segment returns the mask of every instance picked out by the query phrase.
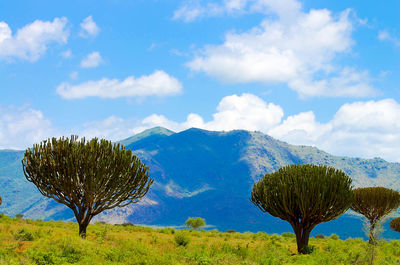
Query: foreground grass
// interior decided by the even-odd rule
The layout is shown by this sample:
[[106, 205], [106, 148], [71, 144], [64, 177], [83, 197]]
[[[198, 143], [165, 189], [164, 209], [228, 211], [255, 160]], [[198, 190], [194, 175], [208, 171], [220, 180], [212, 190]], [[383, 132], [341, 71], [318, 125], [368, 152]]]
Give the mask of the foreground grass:
[[[370, 251], [366, 242], [361, 239], [340, 240], [335, 236], [320, 239], [310, 238], [310, 244], [316, 248], [311, 255], [296, 255], [296, 242], [293, 234], [286, 233], [281, 236], [262, 233], [222, 233], [215, 231], [189, 231], [183, 232], [169, 228], [157, 229], [135, 226], [118, 226], [106, 224], [96, 224], [88, 226], [88, 236], [86, 240], [81, 239], [77, 234], [77, 224], [51, 220], [50, 222], [23, 220], [1, 216], [0, 221], [0, 264], [105, 264], [252, 264], [368, 264]], [[400, 264], [400, 241], [380, 241], [375, 251], [375, 264]], [[190, 241], [186, 246], [178, 245], [175, 239], [178, 235]]]

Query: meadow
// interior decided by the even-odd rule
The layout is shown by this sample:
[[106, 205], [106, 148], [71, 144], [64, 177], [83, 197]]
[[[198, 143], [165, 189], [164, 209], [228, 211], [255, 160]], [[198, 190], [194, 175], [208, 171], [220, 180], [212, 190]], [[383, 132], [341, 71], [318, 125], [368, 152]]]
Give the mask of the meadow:
[[[253, 233], [220, 232], [216, 231], [176, 230], [172, 228], [153, 228], [133, 225], [129, 223], [122, 225], [115, 225], [99, 223], [89, 225], [87, 238], [83, 239], [78, 236], [76, 223], [59, 221], [45, 221], [13, 218], [4, 215], [0, 216], [0, 264], [85, 264], [89, 265], [100, 264], [243, 264], [369, 264], [371, 251], [367, 242], [361, 239], [353, 239], [341, 240], [335, 234], [322, 238], [310, 238], [310, 244], [314, 249], [313, 253], [308, 255], [296, 255], [296, 241], [293, 233], [287, 233], [270, 235], [263, 232]], [[391, 241], [380, 240], [374, 252], [375, 258], [374, 264], [400, 264], [400, 241], [395, 240]]]

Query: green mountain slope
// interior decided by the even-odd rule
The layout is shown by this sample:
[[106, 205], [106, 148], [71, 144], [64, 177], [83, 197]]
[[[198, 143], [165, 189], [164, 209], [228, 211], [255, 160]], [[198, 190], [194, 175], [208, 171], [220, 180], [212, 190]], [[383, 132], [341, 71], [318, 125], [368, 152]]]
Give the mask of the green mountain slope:
[[[267, 172], [271, 172], [284, 165], [309, 163], [330, 165], [344, 170], [352, 177], [356, 186], [370, 186], [377, 185], [398, 188], [400, 171], [400, 164], [387, 162], [381, 159], [364, 159], [334, 156], [313, 147], [290, 145], [272, 138], [259, 132], [251, 132], [240, 130], [225, 132], [216, 132], [197, 129], [191, 129], [177, 133], [158, 127], [121, 141], [125, 145], [133, 150], [150, 168], [150, 175], [155, 178], [155, 182], [146, 198], [140, 204], [111, 210], [99, 216], [96, 220], [111, 222], [130, 222], [155, 225], [181, 225], [190, 216], [202, 216], [210, 224], [221, 230], [230, 229], [241, 231], [264, 231], [272, 233], [292, 230], [288, 224], [261, 212], [249, 200], [250, 192], [254, 182]], [[0, 176], [2, 183], [0, 190], [4, 203], [2, 207], [4, 212], [11, 215], [22, 212], [26, 217], [48, 219], [72, 219], [73, 215], [67, 208], [41, 196], [33, 185], [27, 182], [23, 175], [20, 161], [23, 155], [22, 151], [1, 151], [0, 156]], [[363, 236], [361, 221], [347, 214], [335, 221], [318, 226], [315, 232], [329, 234], [334, 232], [342, 236]]]

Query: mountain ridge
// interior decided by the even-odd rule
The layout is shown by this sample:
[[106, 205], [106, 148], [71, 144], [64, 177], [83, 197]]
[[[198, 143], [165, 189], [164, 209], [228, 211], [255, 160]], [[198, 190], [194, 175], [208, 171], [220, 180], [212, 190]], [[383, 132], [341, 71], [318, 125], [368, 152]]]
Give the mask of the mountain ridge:
[[[201, 216], [210, 224], [221, 230], [232, 229], [239, 231], [258, 231], [277, 232], [292, 231], [286, 223], [261, 212], [248, 201], [253, 183], [266, 173], [272, 172], [283, 166], [290, 164], [325, 164], [342, 169], [352, 177], [355, 186], [377, 186], [398, 187], [399, 181], [395, 176], [400, 176], [400, 164], [387, 162], [380, 158], [368, 159], [334, 156], [314, 147], [299, 145], [292, 145], [275, 139], [262, 133], [239, 130], [217, 132], [194, 128], [175, 133], [164, 128], [158, 127], [126, 139], [127, 146], [150, 168], [150, 175], [156, 180], [146, 197], [140, 204], [111, 210], [97, 216], [96, 221], [118, 222], [129, 222], [152, 225], [182, 225], [188, 216]], [[41, 196], [34, 185], [26, 181], [23, 175], [20, 161], [24, 151], [17, 151], [11, 155], [8, 151], [0, 152], [0, 182], [9, 184], [0, 186], [0, 194], [3, 198], [3, 211], [10, 215], [21, 213], [30, 218], [73, 220], [73, 216], [69, 209]], [[362, 222], [351, 215], [347, 214], [338, 220], [318, 226], [316, 232], [325, 233], [335, 227], [340, 228], [342, 232], [333, 231], [342, 236], [362, 236]], [[12, 204], [10, 200], [18, 202]], [[389, 236], [396, 237], [395, 233]]]

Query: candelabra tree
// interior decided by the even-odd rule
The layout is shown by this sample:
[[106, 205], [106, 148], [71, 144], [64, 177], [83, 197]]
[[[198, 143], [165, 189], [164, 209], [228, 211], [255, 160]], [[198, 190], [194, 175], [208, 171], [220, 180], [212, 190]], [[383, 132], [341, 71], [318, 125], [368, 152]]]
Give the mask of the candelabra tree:
[[385, 216], [400, 206], [400, 193], [394, 190], [383, 187], [367, 187], [365, 188], [358, 188], [354, 190], [354, 201], [350, 208], [355, 211], [363, 215], [369, 222], [368, 229], [369, 227], [369, 243], [375, 245], [377, 237], [377, 226]]
[[41, 194], [67, 206], [72, 210], [79, 225], [79, 235], [85, 239], [87, 227], [94, 216], [106, 210], [118, 207], [123, 207], [132, 203], [136, 203], [145, 196], [154, 180], [149, 178], [148, 169], [132, 151], [110, 141], [94, 138], [87, 142], [84, 137], [79, 140], [77, 135], [69, 138], [54, 138], [43, 141], [26, 150], [22, 161], [23, 169], [26, 179], [36, 185]]
[[343, 171], [327, 166], [310, 165], [291, 165], [283, 167], [273, 173], [267, 174], [254, 185], [251, 194], [251, 202], [257, 206], [261, 210], [290, 223], [296, 236], [297, 246], [298, 252], [303, 254], [310, 253], [308, 245], [310, 233], [314, 227], [320, 223], [329, 221], [337, 218], [347, 210], [353, 201], [352, 180]]

